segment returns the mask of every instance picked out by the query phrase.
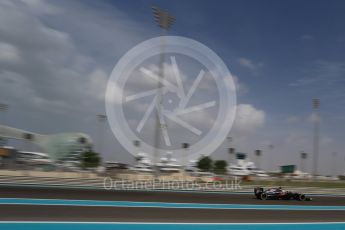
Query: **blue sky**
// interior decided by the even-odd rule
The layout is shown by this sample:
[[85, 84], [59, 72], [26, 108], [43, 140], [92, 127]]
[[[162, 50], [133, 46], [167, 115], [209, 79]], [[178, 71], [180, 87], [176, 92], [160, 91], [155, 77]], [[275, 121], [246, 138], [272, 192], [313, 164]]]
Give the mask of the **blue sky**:
[[[274, 112], [308, 112], [310, 107], [303, 105], [309, 103], [310, 98], [317, 96], [321, 98], [331, 93], [327, 86], [320, 84], [306, 84], [304, 89], [289, 86], [303, 78], [317, 78], [313, 72], [320, 68], [327, 68], [337, 64], [341, 65], [345, 57], [345, 32], [344, 15], [345, 3], [341, 1], [244, 1], [217, 1], [217, 5], [210, 1], [190, 1], [178, 3], [169, 1], [145, 1], [131, 2], [121, 1], [113, 4], [136, 19], [149, 24], [153, 21], [147, 14], [147, 6], [158, 5], [169, 10], [177, 19], [176, 25], [171, 29], [171, 34], [192, 37], [211, 47], [223, 58], [232, 72], [240, 77], [243, 82], [256, 87], [251, 87], [250, 93], [261, 97], [243, 97], [241, 100], [255, 102]], [[240, 56], [248, 59], [253, 63], [253, 68], [244, 68], [236, 61]], [[325, 98], [324, 109], [335, 109], [334, 104], [342, 103]], [[344, 82], [338, 82], [335, 92], [344, 86]], [[319, 81], [327, 80], [326, 71], [324, 78]], [[298, 111], [293, 111], [293, 106]]]
[[[188, 1], [179, 3], [168, 1], [143, 1], [131, 2], [121, 1], [113, 4], [132, 17], [145, 23], [151, 24], [152, 20], [147, 14], [147, 6], [156, 5], [168, 10], [178, 19], [170, 34], [185, 36], [196, 39], [209, 46], [223, 58], [232, 73], [239, 76], [241, 81], [250, 87], [249, 93], [239, 98], [241, 102], [254, 103], [267, 111], [278, 114], [307, 115], [310, 111], [310, 100], [314, 97], [321, 98], [323, 111], [328, 115], [336, 115], [343, 112], [344, 104], [344, 91], [345, 83], [341, 75], [344, 71], [345, 45], [345, 32], [344, 15], [345, 3], [341, 1], [250, 1], [217, 1], [217, 5], [211, 1]], [[237, 60], [241, 57], [250, 60], [251, 67], [240, 65]], [[301, 83], [302, 79], [307, 79], [306, 83]]]
[[[221, 57], [238, 81], [238, 104], [242, 112], [249, 116], [243, 118], [229, 135], [234, 137], [233, 145], [241, 151], [249, 153], [252, 158], [253, 149], [262, 149], [267, 158], [267, 145], [274, 144], [274, 161], [276, 165], [287, 164], [299, 164], [299, 151], [312, 152], [311, 99], [317, 96], [321, 101], [321, 113], [320, 160], [322, 164], [321, 173], [329, 174], [333, 173], [331, 160], [327, 157], [333, 152], [337, 152], [337, 173], [344, 173], [345, 156], [343, 139], [345, 116], [345, 1], [249, 1], [66, 1], [17, 1], [3, 1], [0, 5], [2, 11], [0, 27], [0, 47], [2, 53], [11, 54], [12, 60], [0, 56], [0, 81], [4, 83], [0, 95], [0, 99], [10, 104], [11, 108], [6, 116], [6, 122], [10, 125], [38, 132], [49, 133], [80, 130], [89, 133], [97, 141], [97, 125], [95, 121], [95, 114], [104, 112], [104, 91], [106, 82], [115, 63], [131, 48], [140, 42], [159, 35], [159, 28], [153, 23], [150, 6], [158, 6], [167, 10], [177, 18], [176, 23], [168, 34], [192, 38], [208, 46]], [[105, 157], [112, 160], [131, 161], [120, 144], [116, 141], [108, 129], [105, 143]], [[226, 158], [226, 142], [215, 153], [215, 158]], [[306, 165], [309, 172], [311, 168], [311, 161]], [[271, 167], [263, 162], [263, 168]]]

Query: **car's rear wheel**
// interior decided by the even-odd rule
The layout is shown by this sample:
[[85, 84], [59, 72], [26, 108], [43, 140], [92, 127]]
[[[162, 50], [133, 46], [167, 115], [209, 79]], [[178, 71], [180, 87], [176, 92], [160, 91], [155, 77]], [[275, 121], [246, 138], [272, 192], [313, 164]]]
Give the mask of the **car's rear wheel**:
[[262, 193], [260, 196], [260, 199], [263, 200], [267, 200], [268, 197], [266, 193]]
[[303, 194], [299, 194], [298, 196], [298, 200], [303, 201], [307, 200], [306, 199], [306, 196]]

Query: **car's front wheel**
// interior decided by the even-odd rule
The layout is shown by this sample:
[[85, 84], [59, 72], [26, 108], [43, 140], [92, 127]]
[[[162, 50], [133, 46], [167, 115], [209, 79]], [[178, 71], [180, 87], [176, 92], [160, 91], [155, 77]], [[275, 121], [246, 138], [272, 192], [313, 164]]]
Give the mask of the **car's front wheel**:
[[260, 199], [263, 200], [267, 200], [268, 197], [266, 193], [262, 193], [260, 196]]
[[307, 200], [306, 199], [306, 196], [303, 194], [299, 194], [298, 196], [298, 200], [303, 201]]

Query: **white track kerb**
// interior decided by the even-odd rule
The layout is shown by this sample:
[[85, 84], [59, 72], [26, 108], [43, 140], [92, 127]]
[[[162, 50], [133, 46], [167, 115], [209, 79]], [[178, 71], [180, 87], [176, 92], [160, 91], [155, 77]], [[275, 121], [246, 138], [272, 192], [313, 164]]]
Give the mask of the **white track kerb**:
[[[155, 105], [154, 101], [157, 96], [157, 88], [153, 88], [143, 92], [132, 92], [134, 89], [126, 89], [125, 86], [128, 79], [133, 76], [134, 71], [140, 72], [150, 79], [157, 82], [161, 81], [162, 89], [176, 94], [180, 101], [176, 109], [171, 112], [163, 110], [161, 116], [166, 119], [179, 125], [189, 131], [190, 135], [195, 135], [200, 137], [196, 142], [192, 143], [188, 151], [188, 159], [195, 159], [203, 155], [208, 155], [215, 151], [227, 136], [232, 126], [236, 112], [236, 91], [234, 81], [227, 67], [218, 55], [206, 46], [194, 40], [188, 38], [176, 36], [165, 36], [149, 39], [139, 44], [127, 52], [118, 62], [114, 68], [108, 81], [105, 98], [106, 106], [106, 112], [111, 129], [117, 139], [129, 153], [136, 155], [138, 150], [133, 144], [133, 140], [140, 140], [140, 147], [141, 151], [147, 153], [152, 158], [155, 151], [155, 147], [141, 139], [138, 134], [138, 130], [144, 126], [149, 116], [155, 116], [154, 109]], [[198, 86], [205, 73], [211, 75], [217, 88], [219, 102], [212, 99], [207, 100], [196, 106], [190, 106], [188, 103], [194, 92], [198, 90]], [[153, 99], [150, 107], [141, 116], [138, 123], [138, 128], [134, 130], [130, 128], [129, 121], [124, 112], [124, 108], [128, 101], [142, 98], [150, 95]], [[200, 130], [196, 127], [191, 125], [179, 115], [189, 113], [197, 113], [202, 110], [206, 110], [212, 107], [218, 109], [217, 114], [213, 118], [214, 122], [208, 132], [200, 136]], [[167, 62], [172, 65], [174, 71], [176, 82], [171, 82], [167, 79], [162, 80], [161, 77], [150, 70], [149, 66], [143, 66], [147, 60], [151, 59], [160, 55], [162, 51], [161, 42], [163, 38], [164, 42], [164, 52]], [[179, 68], [177, 64], [179, 60], [177, 55], [185, 56], [201, 64], [206, 69], [201, 69], [198, 75], [194, 76], [186, 76], [190, 79], [193, 79], [194, 82], [190, 88], [183, 92], [183, 81], [179, 75]], [[180, 147], [172, 151], [174, 155], [182, 156], [184, 150]], [[168, 126], [166, 132], [162, 132], [162, 140], [168, 140], [169, 127]], [[167, 149], [162, 148], [162, 145], [159, 150], [159, 154], [166, 153]], [[130, 91], [132, 95], [128, 96]]]

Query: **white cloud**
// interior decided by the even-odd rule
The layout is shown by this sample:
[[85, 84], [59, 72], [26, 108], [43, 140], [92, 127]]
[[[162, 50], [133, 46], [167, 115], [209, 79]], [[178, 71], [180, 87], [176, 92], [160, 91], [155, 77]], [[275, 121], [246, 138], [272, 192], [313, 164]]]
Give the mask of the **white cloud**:
[[88, 76], [87, 93], [88, 93], [98, 99], [103, 101], [104, 99], [106, 85], [108, 76], [107, 75], [103, 70], [99, 69], [94, 69]]
[[19, 0], [22, 2], [27, 5], [29, 9], [38, 14], [55, 14], [61, 11], [60, 10], [58, 7], [48, 3], [47, 2], [46, 0]]
[[[111, 82], [109, 82], [107, 88], [108, 86], [111, 90], [111, 94], [108, 95], [107, 93], [106, 97], [106, 101], [111, 103], [112, 104], [117, 105], [121, 105], [122, 103], [123, 93], [123, 89], [119, 87], [117, 83]], [[112, 95], [112, 97], [109, 96]]]
[[265, 112], [261, 110], [255, 108], [253, 105], [249, 104], [241, 104], [237, 106], [237, 111], [234, 124], [234, 131], [236, 135], [244, 136], [250, 134], [254, 132], [264, 124], [265, 120]]
[[207, 129], [211, 128], [214, 124], [215, 122], [215, 118], [214, 114], [211, 113], [206, 110], [202, 111], [200, 111], [196, 113], [191, 114], [186, 116], [182, 116], [183, 119], [189, 123], [197, 125], [195, 126], [203, 129], [207, 128]]
[[18, 49], [14, 46], [10, 44], [3, 42], [0, 41], [0, 62], [11, 63], [19, 61], [20, 57]]
[[237, 59], [238, 62], [241, 66], [249, 69], [254, 70], [262, 66], [264, 64], [260, 62], [261, 63], [256, 63], [253, 61], [247, 58], [241, 57]]
[[312, 40], [314, 37], [313, 36], [308, 34], [305, 34], [301, 36], [301, 39], [304, 40]]
[[[23, 1], [2, 1], [0, 5], [0, 75], [4, 89], [1, 93], [1, 98], [7, 98], [10, 103], [19, 105], [18, 98], [21, 94], [20, 101], [27, 106], [37, 107], [42, 110], [60, 111], [63, 104], [65, 110], [77, 112], [94, 110], [98, 108], [104, 109], [103, 103], [106, 84], [108, 76], [107, 69], [114, 64], [114, 58], [109, 59], [105, 62], [100, 55], [97, 59], [90, 50], [97, 48], [99, 53], [105, 54], [112, 53], [115, 47], [123, 48], [130, 46], [133, 36], [137, 39], [136, 28], [143, 28], [121, 14], [114, 14], [109, 17], [88, 6], [75, 2], [62, 3], [39, 0], [27, 0]], [[89, 26], [72, 30], [73, 26], [80, 25], [80, 17], [85, 16], [83, 23]], [[127, 30], [120, 24], [131, 24], [131, 31]], [[99, 44], [106, 39], [112, 40], [112, 45], [107, 44]], [[86, 43], [80, 43], [80, 38], [94, 43], [90, 46]], [[122, 20], [115, 20], [118, 16]], [[18, 87], [23, 89], [18, 92]], [[116, 42], [112, 39], [116, 37]]]
[[236, 88], [236, 93], [240, 95], [247, 94], [249, 91], [249, 87], [245, 84], [239, 81], [239, 77], [236, 75], [232, 75]]

